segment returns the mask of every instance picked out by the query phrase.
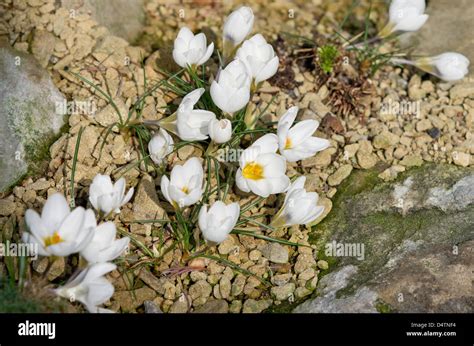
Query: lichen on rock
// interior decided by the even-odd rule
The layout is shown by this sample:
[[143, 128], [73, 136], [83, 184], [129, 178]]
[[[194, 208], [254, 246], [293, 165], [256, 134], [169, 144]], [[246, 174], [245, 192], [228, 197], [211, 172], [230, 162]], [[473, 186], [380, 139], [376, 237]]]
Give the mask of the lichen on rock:
[[[343, 184], [335, 197], [333, 212], [317, 226], [312, 238], [318, 247], [318, 258], [325, 258], [330, 264], [330, 272], [322, 278], [317, 288], [317, 298], [304, 303], [295, 310], [301, 312], [375, 312], [380, 304], [388, 304], [393, 311], [408, 312], [465, 312], [474, 310], [472, 287], [465, 283], [473, 278], [468, 269], [472, 260], [470, 251], [474, 237], [474, 200], [470, 183], [474, 177], [474, 169], [438, 164], [426, 164], [405, 172], [394, 182], [382, 183], [375, 178], [381, 169], [354, 172]], [[357, 258], [358, 254], [338, 253], [327, 251], [334, 244], [363, 245], [363, 256]], [[346, 273], [349, 268], [353, 268], [341, 284], [328, 289], [327, 285], [335, 280], [340, 273]], [[453, 270], [464, 272], [467, 277], [449, 275]], [[451, 280], [458, 281], [455, 286]], [[360, 297], [371, 298], [366, 301]]]
[[0, 85], [0, 155], [1, 159], [0, 168], [0, 192], [11, 186], [29, 170], [37, 167], [48, 151], [50, 142], [59, 134], [61, 128], [64, 124], [64, 115], [56, 112], [56, 105], [64, 102], [64, 98], [54, 85], [47, 71], [43, 69], [33, 57], [15, 50], [4, 43], [0, 43], [0, 74], [2, 78]]

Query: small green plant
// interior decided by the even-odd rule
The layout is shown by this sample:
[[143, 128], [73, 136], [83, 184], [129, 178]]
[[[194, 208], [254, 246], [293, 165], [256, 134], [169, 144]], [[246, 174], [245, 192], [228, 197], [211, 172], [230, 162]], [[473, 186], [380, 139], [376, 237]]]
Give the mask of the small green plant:
[[319, 61], [319, 65], [322, 70], [327, 74], [330, 74], [333, 70], [335, 63], [336, 59], [339, 55], [339, 51], [338, 50], [334, 45], [328, 44], [318, 48], [317, 52], [318, 52]]
[[0, 283], [0, 313], [35, 313], [44, 312], [38, 302], [27, 298], [21, 293], [19, 289], [16, 285], [12, 285], [8, 280], [2, 280]]

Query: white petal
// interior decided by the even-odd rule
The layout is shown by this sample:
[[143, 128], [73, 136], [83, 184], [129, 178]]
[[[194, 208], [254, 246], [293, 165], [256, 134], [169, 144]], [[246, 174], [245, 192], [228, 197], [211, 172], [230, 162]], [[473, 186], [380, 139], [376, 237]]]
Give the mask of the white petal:
[[169, 191], [170, 181], [166, 175], [163, 175], [161, 180], [160, 187], [161, 185], [161, 190], [166, 200], [170, 203], [172, 203], [173, 202], [171, 198], [170, 199]]
[[252, 146], [256, 146], [260, 147], [260, 153], [275, 153], [278, 149], [278, 137], [274, 134], [266, 134], [255, 141], [252, 145]]
[[299, 109], [297, 106], [293, 106], [288, 109], [285, 114], [282, 115], [278, 122], [278, 127], [279, 127], [285, 124], [289, 124], [290, 128], [292, 126], [295, 120]]
[[189, 42], [193, 39], [194, 35], [191, 30], [187, 27], [182, 27], [178, 33], [178, 35], [177, 37], [185, 41], [185, 42]]
[[247, 179], [247, 182], [250, 189], [253, 193], [262, 197], [267, 197], [271, 194], [273, 189], [272, 184], [269, 179], [265, 179], [255, 180]]
[[185, 68], [188, 64], [188, 62], [186, 56], [181, 52], [176, 49], [174, 49], [172, 53], [174, 61], [181, 67]]
[[29, 229], [32, 236], [36, 238], [38, 242], [42, 243], [44, 238], [49, 236], [53, 234], [59, 227], [55, 229], [49, 229], [44, 225], [42, 220], [38, 213], [34, 210], [28, 209], [25, 214], [25, 222]]
[[60, 227], [58, 231], [58, 235], [62, 238], [64, 242], [72, 242], [75, 238], [83, 226], [85, 213], [85, 209], [81, 207], [75, 208], [63, 222]]
[[207, 216], [208, 218], [207, 211], [207, 206], [205, 205], [203, 205], [200, 210], [199, 213], [199, 217], [198, 221], [200, 229], [202, 230], [207, 228]]
[[277, 56], [275, 56], [275, 57], [271, 59], [257, 75], [255, 79], [255, 83], [259, 83], [272, 77], [278, 70], [279, 64], [279, 60]]
[[404, 31], [411, 32], [419, 30], [425, 23], [428, 20], [429, 16], [424, 14], [414, 17], [409, 17], [398, 22], [393, 30], [394, 31]]
[[291, 182], [288, 176], [284, 175], [281, 176], [276, 178], [271, 178], [269, 179], [272, 185], [272, 189], [271, 194], [276, 194], [281, 193], [286, 191], [290, 185]]
[[121, 205], [124, 205], [129, 202], [132, 197], [134, 192], [134, 188], [132, 186], [132, 189], [131, 187], [125, 196], [122, 200]]
[[244, 87], [234, 91], [234, 93], [230, 95], [229, 96], [226, 103], [225, 108], [221, 109], [229, 113], [233, 113], [238, 111], [245, 107], [248, 103], [250, 99], [250, 90], [248, 87]]
[[264, 167], [264, 178], [271, 177], [278, 177], [286, 173], [286, 160], [280, 155], [273, 153], [268, 153], [260, 155], [256, 161]]
[[297, 146], [308, 138], [311, 137], [318, 127], [319, 123], [314, 120], [305, 120], [300, 122], [295, 125], [289, 130], [288, 135], [290, 138], [293, 146]]
[[206, 52], [201, 58], [198, 62], [197, 65], [201, 65], [205, 63], [211, 56], [213, 52], [214, 48], [214, 43], [212, 42], [207, 48]]
[[237, 186], [241, 191], [246, 192], [250, 192], [250, 189], [248, 185], [247, 180], [243, 177], [242, 173], [242, 169], [239, 168], [236, 173], [236, 182]]
[[227, 99], [228, 97], [225, 92], [222, 86], [219, 84], [214, 80], [211, 85], [210, 90], [211, 97], [213, 101], [219, 109], [224, 110], [225, 107], [226, 109]]
[[54, 231], [58, 229], [62, 221], [68, 216], [70, 212], [70, 208], [65, 198], [61, 193], [55, 193], [48, 198], [44, 206], [42, 211], [41, 218], [45, 227], [51, 231]]

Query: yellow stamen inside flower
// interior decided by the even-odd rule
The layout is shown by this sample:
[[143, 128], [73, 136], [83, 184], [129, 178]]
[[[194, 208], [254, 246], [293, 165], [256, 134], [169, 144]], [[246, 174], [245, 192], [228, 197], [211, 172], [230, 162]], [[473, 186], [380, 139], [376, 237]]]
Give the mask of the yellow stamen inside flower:
[[291, 149], [292, 145], [292, 142], [290, 138], [288, 137], [287, 136], [284, 149], [287, 150], [287, 149]]
[[248, 163], [244, 168], [242, 173], [244, 178], [248, 179], [257, 180], [262, 179], [264, 178], [263, 173], [263, 168], [260, 164], [256, 163]]
[[189, 192], [189, 190], [187, 186], [183, 186], [185, 187], [181, 188], [181, 192], [182, 191], [186, 194], [190, 193]]
[[57, 231], [50, 236], [43, 239], [44, 241], [45, 247], [46, 247], [57, 244], [63, 241]]

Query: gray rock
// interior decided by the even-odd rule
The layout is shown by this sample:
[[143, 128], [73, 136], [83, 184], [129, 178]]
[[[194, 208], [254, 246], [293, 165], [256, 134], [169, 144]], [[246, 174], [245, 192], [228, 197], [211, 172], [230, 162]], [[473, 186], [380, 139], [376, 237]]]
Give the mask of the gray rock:
[[377, 298], [377, 294], [366, 287], [358, 289], [353, 295], [338, 299], [336, 296], [337, 292], [345, 287], [351, 277], [357, 274], [358, 268], [352, 265], [348, 265], [335, 272], [330, 273], [322, 278], [317, 289], [318, 298], [307, 301], [296, 308], [293, 312], [300, 313], [306, 313], [310, 312], [315, 313], [319, 312], [330, 313], [364, 313], [377, 312], [374, 304]]
[[120, 307], [123, 312], [131, 312], [143, 305], [145, 301], [152, 301], [156, 296], [156, 292], [150, 288], [146, 287], [136, 289], [129, 291], [116, 291], [113, 297], [115, 301]]
[[229, 309], [229, 306], [226, 300], [221, 299], [213, 300], [215, 299], [207, 301], [204, 305], [203, 305], [195, 310], [194, 312], [197, 313], [228, 313]]
[[169, 313], [187, 313], [189, 309], [189, 305], [187, 299], [181, 299], [181, 298], [177, 300], [170, 306]]
[[460, 180], [449, 189], [437, 187], [430, 189], [426, 204], [437, 207], [444, 211], [457, 210], [462, 210], [474, 202], [474, 175], [470, 175]]
[[316, 298], [305, 302], [293, 311], [302, 312], [474, 312], [474, 297], [472, 293], [474, 254], [474, 169], [442, 164], [426, 164], [421, 167], [405, 171], [395, 182], [383, 183], [375, 178], [382, 167], [367, 171], [356, 170], [338, 189], [333, 210], [317, 227], [314, 234], [319, 256], [329, 263], [329, 273], [322, 277], [316, 288]]
[[58, 134], [64, 123], [64, 116], [56, 112], [56, 105], [64, 102], [64, 98], [54, 85], [46, 70], [42, 68], [34, 58], [27, 54], [16, 51], [5, 43], [0, 43], [0, 73], [2, 77], [0, 83], [0, 191], [4, 191], [31, 169], [38, 165], [46, 155], [49, 145]]
[[[162, 219], [166, 213], [161, 206], [158, 197], [153, 179], [148, 175], [144, 175], [139, 184], [133, 200], [133, 205], [132, 209], [133, 213], [133, 217], [137, 220], [158, 219]], [[136, 232], [146, 234], [151, 232], [151, 224], [133, 224], [131, 228], [133, 232]]]
[[261, 251], [263, 256], [273, 263], [278, 263], [283, 264], [288, 263], [289, 257], [288, 249], [285, 247], [277, 243], [267, 243], [262, 249]]
[[15, 202], [12, 201], [7, 199], [1, 199], [0, 202], [0, 216], [8, 216], [14, 213], [16, 206]]
[[86, 13], [90, 13], [93, 18], [100, 24], [108, 28], [112, 34], [123, 38], [130, 42], [135, 41], [142, 32], [145, 20], [144, 0], [116, 0], [112, 1], [94, 0], [62, 0], [61, 5], [69, 10], [74, 9], [77, 14]]
[[259, 313], [271, 306], [271, 304], [274, 302], [270, 299], [260, 300], [249, 299], [244, 302], [242, 312], [245, 313]]
[[159, 307], [152, 301], [144, 301], [144, 305], [145, 313], [149, 314], [152, 313], [163, 313]]
[[271, 288], [271, 293], [273, 297], [277, 300], [282, 301], [286, 300], [292, 296], [294, 291], [296, 287], [294, 283], [287, 283], [287, 284], [280, 286], [276, 286]]

